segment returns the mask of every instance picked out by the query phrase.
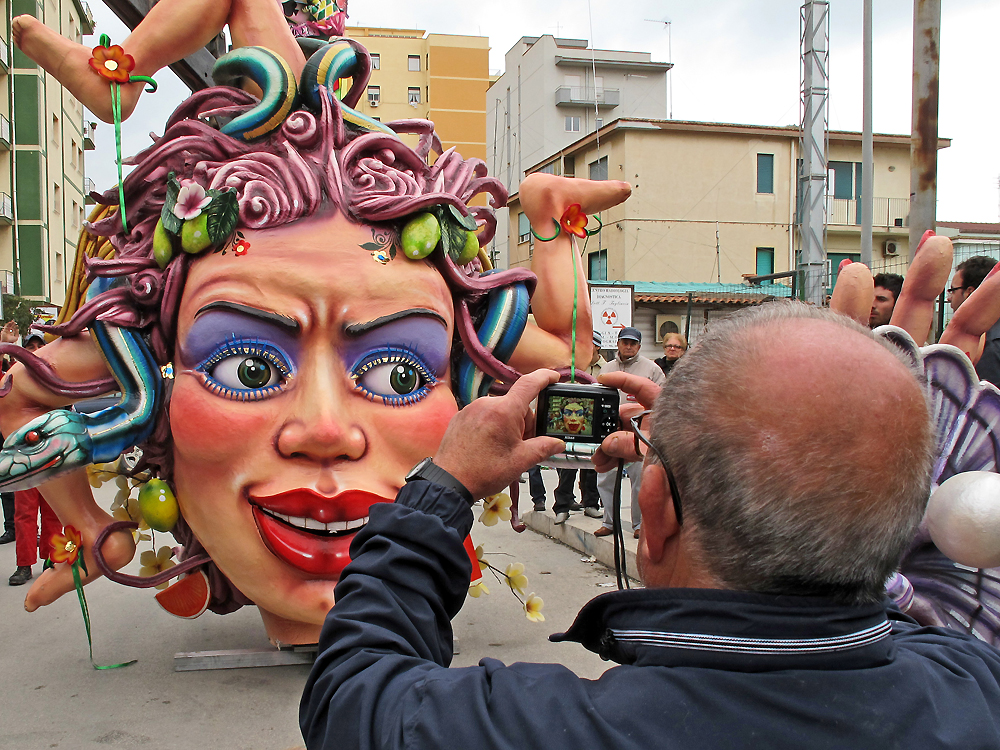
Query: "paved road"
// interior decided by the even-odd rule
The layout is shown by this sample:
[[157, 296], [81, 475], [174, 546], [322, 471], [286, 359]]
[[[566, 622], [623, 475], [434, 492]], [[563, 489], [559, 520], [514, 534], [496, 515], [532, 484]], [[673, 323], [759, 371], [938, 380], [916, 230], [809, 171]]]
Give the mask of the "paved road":
[[[284, 750], [302, 745], [297, 723], [297, 705], [308, 667], [283, 667], [174, 673], [173, 653], [204, 650], [263, 648], [268, 646], [259, 617], [252, 606], [223, 617], [208, 613], [192, 622], [176, 619], [158, 608], [150, 590], [127, 589], [103, 580], [87, 587], [98, 664], [138, 658], [138, 664], [123, 669], [99, 672], [90, 668], [83, 625], [77, 598], [68, 596], [33, 614], [24, 613], [21, 603], [28, 587], [8, 587], [5, 579], [15, 568], [13, 543], [0, 548], [0, 747], [22, 750], [107, 748]], [[577, 645], [548, 643], [548, 634], [567, 629], [580, 606], [595, 595], [612, 589], [614, 579], [603, 566], [585, 561], [576, 551], [529, 531], [519, 535], [502, 523], [490, 529], [477, 523], [472, 536], [498, 568], [510, 561], [524, 562], [532, 590], [545, 599], [546, 623], [531, 624], [507, 588], [491, 579], [490, 596], [469, 600], [454, 622], [460, 649], [453, 666], [475, 665], [484, 655], [510, 661], [559, 661], [586, 677], [598, 677], [608, 665]]]

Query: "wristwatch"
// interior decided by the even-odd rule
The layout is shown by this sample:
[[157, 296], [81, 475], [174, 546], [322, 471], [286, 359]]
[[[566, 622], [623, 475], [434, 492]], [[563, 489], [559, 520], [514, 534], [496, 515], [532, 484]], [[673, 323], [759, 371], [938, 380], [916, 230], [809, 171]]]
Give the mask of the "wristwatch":
[[408, 483], [414, 480], [421, 479], [452, 489], [459, 493], [471, 506], [475, 501], [470, 491], [458, 480], [448, 472], [433, 463], [432, 457], [426, 457], [416, 464], [405, 477], [405, 482]]

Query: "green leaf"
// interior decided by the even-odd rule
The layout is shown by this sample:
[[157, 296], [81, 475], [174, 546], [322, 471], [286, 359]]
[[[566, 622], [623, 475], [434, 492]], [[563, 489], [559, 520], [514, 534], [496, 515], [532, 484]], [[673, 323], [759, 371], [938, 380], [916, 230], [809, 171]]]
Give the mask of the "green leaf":
[[161, 219], [164, 229], [175, 236], [179, 235], [183, 221], [174, 214], [173, 210], [177, 202], [178, 195], [181, 187], [173, 172], [168, 176], [166, 197], [161, 214]]
[[467, 239], [468, 234], [466, 229], [449, 215], [442, 224], [442, 244], [445, 251], [453, 261], [457, 262], [463, 252]]
[[236, 192], [230, 189], [223, 191], [208, 191], [209, 194], [215, 193], [212, 202], [204, 209], [207, 216], [207, 229], [209, 237], [213, 244], [220, 245], [227, 242], [235, 231], [239, 215], [239, 207]]
[[370, 252], [374, 252], [383, 249], [383, 245], [373, 242], [362, 243], [361, 248]]
[[457, 208], [450, 204], [447, 204], [451, 217], [455, 219], [461, 227], [468, 231], [475, 231], [477, 228], [477, 224], [475, 219], [472, 215], [467, 216], [462, 214]]

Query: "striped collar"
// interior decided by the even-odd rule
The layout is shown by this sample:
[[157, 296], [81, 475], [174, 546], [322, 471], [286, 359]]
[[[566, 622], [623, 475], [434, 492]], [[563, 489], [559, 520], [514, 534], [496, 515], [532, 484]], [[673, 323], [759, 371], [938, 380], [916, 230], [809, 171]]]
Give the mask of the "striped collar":
[[624, 664], [671, 666], [698, 666], [752, 672], [794, 668], [841, 669], [870, 667], [889, 662], [895, 656], [890, 623], [883, 605], [843, 606], [824, 598], [779, 596], [704, 589], [661, 589], [615, 592], [598, 597], [585, 606], [568, 632], [551, 636], [553, 641], [576, 641], [605, 658]]

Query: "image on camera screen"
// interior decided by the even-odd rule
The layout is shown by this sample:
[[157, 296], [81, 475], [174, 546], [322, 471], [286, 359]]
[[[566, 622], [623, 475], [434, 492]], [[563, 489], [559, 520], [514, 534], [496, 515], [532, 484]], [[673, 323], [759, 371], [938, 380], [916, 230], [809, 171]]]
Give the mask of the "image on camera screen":
[[553, 436], [593, 436], [594, 399], [571, 396], [553, 396], [549, 398], [547, 421], [547, 434]]

